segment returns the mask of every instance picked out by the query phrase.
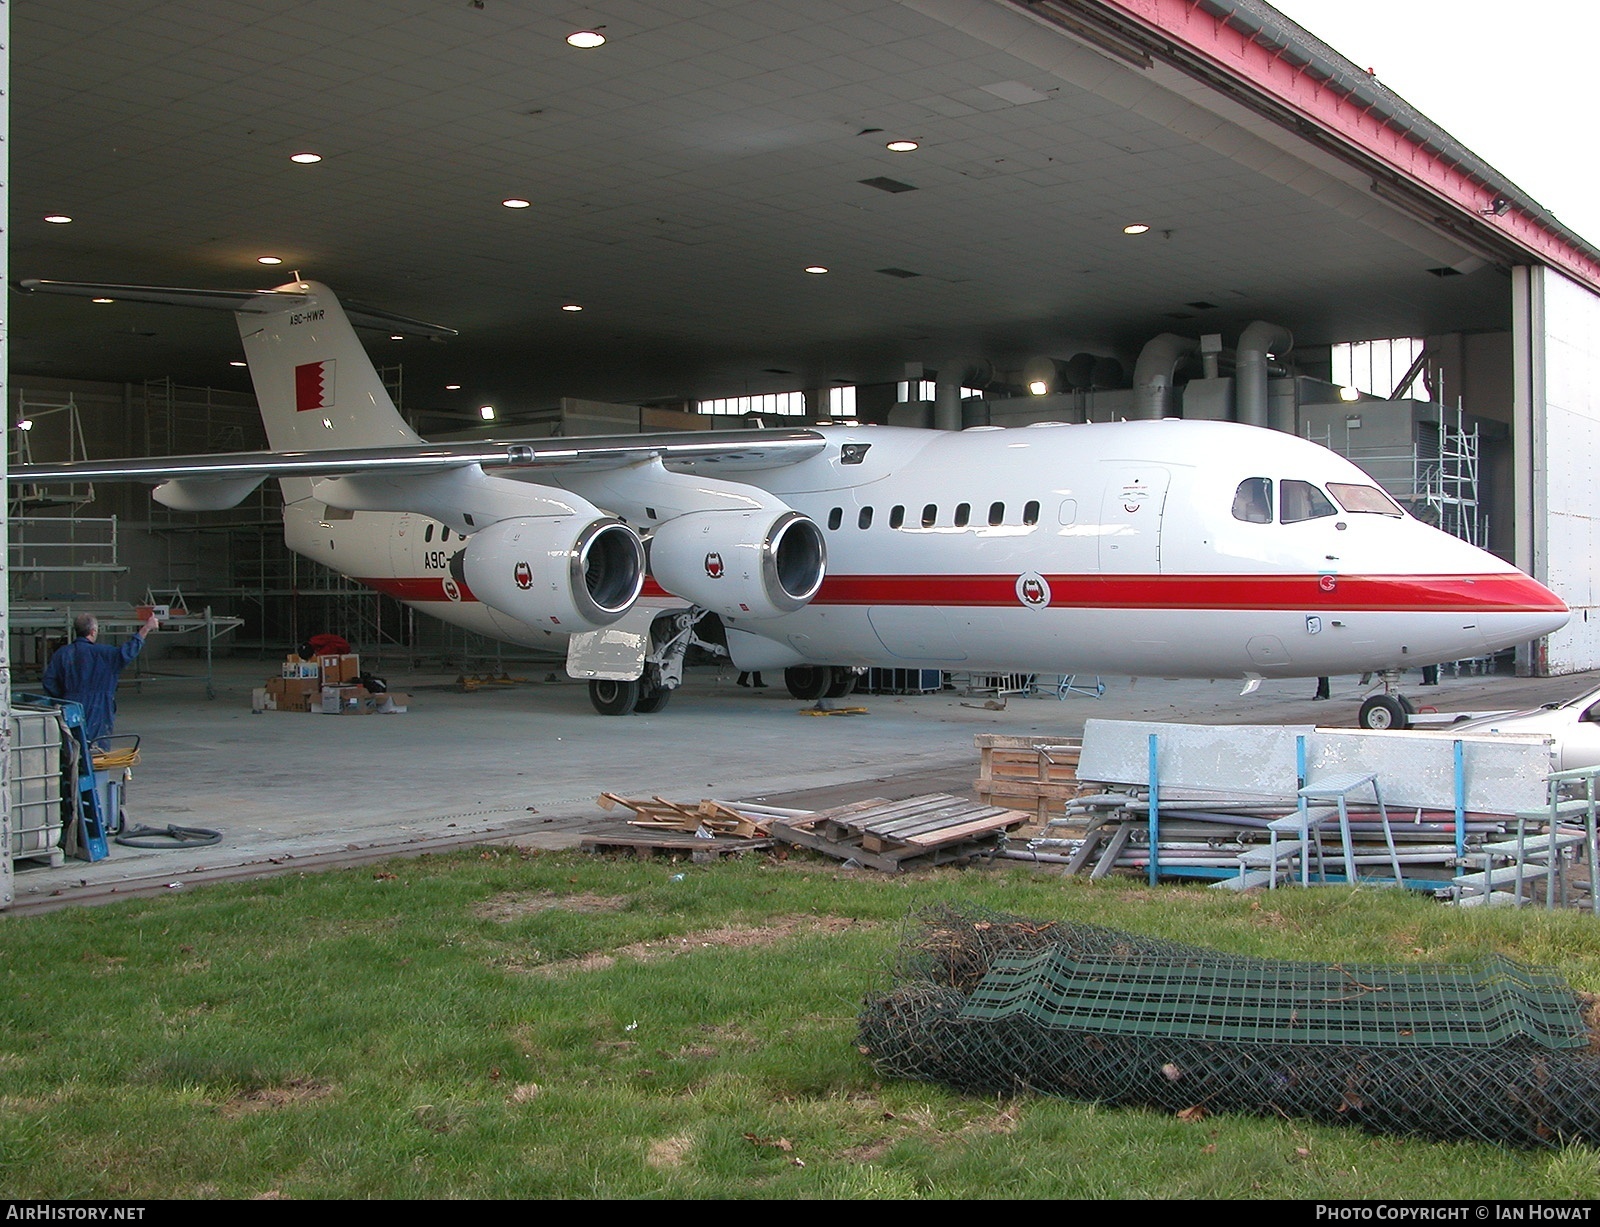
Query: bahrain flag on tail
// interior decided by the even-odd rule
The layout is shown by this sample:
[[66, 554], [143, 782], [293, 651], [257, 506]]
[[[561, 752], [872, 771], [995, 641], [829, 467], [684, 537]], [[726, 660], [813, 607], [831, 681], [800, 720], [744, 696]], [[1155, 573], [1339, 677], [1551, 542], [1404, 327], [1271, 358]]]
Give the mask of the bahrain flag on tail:
[[295, 366], [295, 395], [297, 411], [319, 410], [334, 407], [334, 384], [335, 360], [325, 360]]

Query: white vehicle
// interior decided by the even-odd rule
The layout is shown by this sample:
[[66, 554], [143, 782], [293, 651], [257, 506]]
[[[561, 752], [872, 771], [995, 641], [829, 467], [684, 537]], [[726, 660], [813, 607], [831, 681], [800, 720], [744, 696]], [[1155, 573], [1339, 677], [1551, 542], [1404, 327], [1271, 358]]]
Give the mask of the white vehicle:
[[[1569, 616], [1561, 599], [1510, 565], [1409, 517], [1356, 466], [1305, 439], [1235, 423], [1172, 420], [939, 431], [870, 426], [427, 445], [399, 418], [336, 296], [316, 282], [298, 281], [268, 291], [226, 292], [35, 282], [24, 289], [228, 308], [236, 313], [271, 452], [16, 467], [12, 481], [149, 479], [160, 502], [191, 511], [231, 507], [269, 476], [282, 480], [288, 546], [444, 620], [526, 646], [569, 638], [568, 672], [589, 681], [593, 705], [605, 714], [659, 710], [679, 682], [685, 649], [699, 643], [747, 670], [784, 668], [799, 698], [843, 692], [861, 666], [1244, 679], [1380, 672], [1495, 652], [1559, 629]], [[1405, 725], [1405, 701], [1385, 692], [1362, 706], [1364, 725]], [[449, 331], [384, 314], [374, 323], [436, 335]]]
[[1600, 687], [1563, 702], [1546, 704], [1536, 709], [1508, 712], [1457, 721], [1453, 723], [1429, 726], [1452, 732], [1491, 733], [1531, 733], [1554, 738], [1555, 770], [1600, 766]]

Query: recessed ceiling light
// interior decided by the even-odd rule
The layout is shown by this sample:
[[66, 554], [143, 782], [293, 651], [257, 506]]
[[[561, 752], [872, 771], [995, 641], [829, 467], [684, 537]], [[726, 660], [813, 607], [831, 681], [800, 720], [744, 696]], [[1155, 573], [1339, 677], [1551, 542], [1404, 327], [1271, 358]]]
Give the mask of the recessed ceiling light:
[[1151, 227], [1147, 224], [1143, 223], [1131, 223], [1122, 228], [1123, 233], [1129, 235], [1140, 235], [1149, 231]]
[[484, 405], [479, 407], [478, 411], [480, 416], [484, 420], [494, 420], [496, 416], [496, 411], [493, 405]]
[[402, 334], [391, 334], [389, 339], [393, 341], [399, 341], [404, 339]]
[[606, 40], [604, 35], [595, 30], [580, 30], [570, 34], [566, 38], [566, 42], [575, 48], [586, 49], [596, 48], [604, 44]]
[[887, 143], [886, 148], [891, 151], [898, 152], [908, 152], [913, 151], [919, 148], [919, 143], [913, 140], [905, 139], [898, 139]]
[[293, 162], [303, 164], [313, 164], [322, 161], [322, 155], [308, 151], [294, 154], [289, 158]]
[[97, 304], [112, 304], [115, 300], [109, 297], [93, 297], [90, 302]]
[[826, 266], [816, 265], [805, 266], [804, 271], [809, 274], [825, 274], [830, 271]]
[[517, 198], [507, 198], [501, 202], [503, 206], [512, 209], [523, 209], [531, 206], [531, 202], [525, 199]]
[[580, 312], [584, 310], [582, 304], [572, 303], [567, 303], [562, 305], [561, 309], [566, 312]]
[[458, 384], [445, 385], [445, 390], [453, 391], [461, 389], [462, 385]]
[[70, 223], [73, 219], [69, 216], [61, 214], [46, 215], [43, 220], [49, 223], [56, 224], [65, 224]]
[[242, 360], [233, 360], [228, 364], [232, 367], [242, 368], [246, 366], [246, 362]]
[[281, 258], [273, 256], [262, 256], [257, 258], [257, 262], [264, 265], [272, 266], [281, 264], [283, 262]]

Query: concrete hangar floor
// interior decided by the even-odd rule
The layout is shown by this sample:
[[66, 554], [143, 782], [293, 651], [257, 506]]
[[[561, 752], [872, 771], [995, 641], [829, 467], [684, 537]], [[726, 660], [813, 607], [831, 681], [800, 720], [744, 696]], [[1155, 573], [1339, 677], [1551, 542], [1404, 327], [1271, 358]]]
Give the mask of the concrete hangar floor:
[[[221, 662], [212, 701], [198, 682], [123, 684], [117, 730], [141, 735], [142, 759], [128, 788], [129, 823], [209, 827], [223, 832], [220, 845], [185, 850], [143, 850], [112, 844], [111, 857], [93, 864], [71, 859], [60, 867], [17, 861], [13, 911], [38, 910], [287, 871], [306, 871], [490, 840], [559, 849], [623, 821], [595, 804], [600, 791], [694, 801], [706, 796], [816, 809], [878, 795], [894, 799], [934, 790], [970, 797], [978, 766], [975, 733], [1073, 737], [1090, 717], [1228, 723], [1353, 723], [1363, 691], [1357, 677], [1334, 678], [1331, 702], [1312, 702], [1315, 680], [1267, 681], [1255, 695], [1240, 697], [1238, 683], [1107, 678], [1104, 697], [1011, 697], [1000, 711], [955, 691], [917, 697], [859, 696], [849, 702], [869, 709], [865, 716], [805, 718], [775, 673], [767, 690], [737, 688], [733, 674], [693, 670], [667, 710], [654, 716], [601, 717], [592, 712], [585, 685], [565, 680], [463, 690], [450, 675], [379, 671], [416, 700], [407, 714], [337, 717], [284, 712], [251, 714], [250, 690], [262, 683], [263, 662]], [[1523, 708], [1568, 698], [1600, 682], [1594, 673], [1553, 678], [1443, 677], [1439, 688], [1421, 689], [1410, 673], [1406, 693], [1443, 711]]]

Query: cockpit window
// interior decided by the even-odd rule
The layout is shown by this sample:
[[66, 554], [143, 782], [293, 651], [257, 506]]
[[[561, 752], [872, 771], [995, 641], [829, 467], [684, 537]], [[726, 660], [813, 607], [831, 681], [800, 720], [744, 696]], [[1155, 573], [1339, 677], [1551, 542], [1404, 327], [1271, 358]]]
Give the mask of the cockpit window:
[[1296, 480], [1284, 480], [1280, 483], [1279, 498], [1279, 517], [1281, 523], [1288, 524], [1337, 515], [1336, 509], [1320, 489], [1308, 482]]
[[1241, 482], [1236, 490], [1232, 512], [1235, 519], [1251, 523], [1272, 523], [1272, 480], [1265, 478], [1248, 478]]
[[1373, 513], [1399, 517], [1404, 514], [1397, 504], [1383, 491], [1373, 486], [1339, 483], [1329, 483], [1327, 490], [1344, 510], [1351, 513]]

